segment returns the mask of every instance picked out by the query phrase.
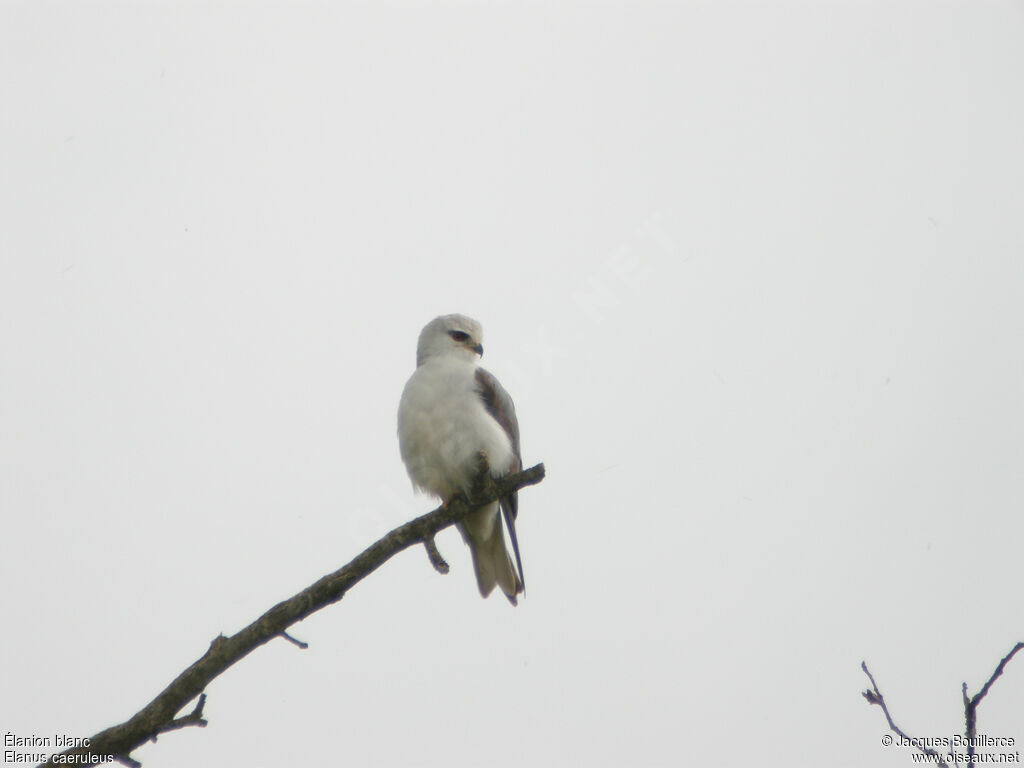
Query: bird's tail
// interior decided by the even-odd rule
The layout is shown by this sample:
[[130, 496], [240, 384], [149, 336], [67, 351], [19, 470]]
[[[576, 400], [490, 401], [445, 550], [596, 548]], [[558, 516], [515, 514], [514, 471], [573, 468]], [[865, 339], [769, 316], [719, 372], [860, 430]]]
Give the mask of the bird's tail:
[[498, 585], [512, 605], [517, 605], [517, 595], [524, 591], [522, 580], [506, 548], [498, 506], [497, 501], [470, 514], [459, 527], [463, 537], [470, 549], [479, 589], [482, 596], [487, 597]]

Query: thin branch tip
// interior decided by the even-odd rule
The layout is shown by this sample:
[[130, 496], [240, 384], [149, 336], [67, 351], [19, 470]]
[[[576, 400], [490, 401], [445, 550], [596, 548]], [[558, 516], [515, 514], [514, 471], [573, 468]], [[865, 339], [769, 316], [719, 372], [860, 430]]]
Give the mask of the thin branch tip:
[[895, 723], [893, 718], [873, 676], [867, 667], [866, 662], [862, 661], [862, 669], [871, 682], [872, 688], [861, 693], [870, 705], [879, 705], [885, 717], [890, 730], [905, 740], [910, 741], [921, 753], [932, 757], [940, 768], [949, 768], [948, 764], [935, 750], [928, 747], [922, 747], [918, 741], [911, 738]]
[[294, 637], [287, 632], [282, 630], [279, 634], [283, 638], [302, 650], [308, 649], [309, 644]]
[[448, 574], [450, 570], [448, 563], [444, 559], [437, 548], [434, 536], [430, 535], [424, 539], [423, 544], [430, 561], [435, 570], [442, 574]]
[[990, 677], [979, 692], [972, 700], [972, 706], [976, 707], [985, 696], [995, 682], [1003, 673], [1008, 664], [1020, 650], [1024, 649], [1024, 642], [1017, 642], [1007, 655], [1003, 657]]
[[207, 727], [208, 721], [203, 717], [203, 712], [207, 698], [207, 696], [204, 692], [199, 695], [196, 705], [188, 714], [171, 720], [157, 727], [156, 731], [151, 735], [151, 741], [156, 742], [159, 735], [191, 726], [203, 728]]

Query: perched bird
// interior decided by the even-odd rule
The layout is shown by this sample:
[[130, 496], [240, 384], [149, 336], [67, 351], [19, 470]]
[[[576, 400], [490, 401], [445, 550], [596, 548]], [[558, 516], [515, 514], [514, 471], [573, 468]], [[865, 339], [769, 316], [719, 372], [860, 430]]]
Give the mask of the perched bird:
[[[521, 470], [519, 430], [512, 399], [494, 376], [477, 364], [483, 353], [481, 324], [459, 313], [436, 317], [423, 328], [417, 344], [417, 367], [404, 388], [398, 411], [398, 433], [401, 455], [415, 488], [440, 497], [445, 505], [460, 492], [468, 493], [477, 474], [480, 454], [484, 454], [493, 477]], [[470, 550], [480, 592], [486, 598], [497, 585], [514, 606], [524, 589], [521, 562], [516, 534], [517, 498], [516, 492], [469, 514], [457, 526]], [[515, 566], [507, 551], [502, 526], [502, 516], [515, 554]]]

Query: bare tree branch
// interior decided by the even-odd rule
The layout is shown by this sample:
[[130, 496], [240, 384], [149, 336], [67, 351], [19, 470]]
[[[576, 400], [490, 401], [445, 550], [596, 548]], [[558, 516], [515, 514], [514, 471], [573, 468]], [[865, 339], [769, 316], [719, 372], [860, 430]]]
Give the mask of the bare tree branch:
[[[207, 652], [174, 680], [153, 700], [128, 720], [98, 733], [88, 740], [88, 746], [75, 747], [58, 754], [77, 756], [73, 764], [88, 766], [97, 765], [104, 755], [114, 755], [118, 762], [137, 768], [140, 764], [131, 757], [132, 750], [163, 733], [192, 725], [202, 727], [207, 725], [202, 713], [205, 702], [203, 691], [212, 680], [260, 646], [279, 636], [288, 637], [287, 628], [321, 609], [341, 600], [348, 590], [396, 554], [416, 544], [431, 542], [435, 534], [459, 521], [474, 509], [503, 497], [521, 488], [541, 482], [546, 474], [542, 463], [532, 468], [500, 478], [491, 478], [488, 472], [482, 472], [468, 499], [458, 496], [446, 504], [393, 530], [340, 569], [327, 575], [294, 596], [277, 604], [249, 625], [231, 637], [219, 636], [212, 641]], [[175, 719], [175, 714], [199, 695], [199, 702], [190, 714]], [[39, 768], [61, 764], [52, 757]], [[96, 758], [93, 762], [80, 761], [86, 754]]]
[[291, 635], [287, 631], [283, 631], [279, 634], [286, 640], [299, 648], [305, 650], [310, 646], [306, 642], [299, 640]]
[[1007, 664], [1024, 646], [1024, 642], [1018, 642], [1014, 647], [999, 663], [993, 673], [978, 693], [972, 698], [968, 697], [966, 681], [962, 686], [962, 693], [965, 715], [965, 733], [968, 743], [968, 762], [969, 768], [973, 768], [975, 764], [974, 758], [976, 751], [974, 742], [977, 734], [977, 708], [981, 701], [988, 693], [992, 685], [1002, 674]]
[[[174, 719], [169, 723], [160, 727], [158, 733], [161, 734], [189, 726], [207, 727], [207, 722], [203, 717], [203, 711], [207, 697], [205, 693], [201, 693], [199, 697], [196, 705], [191, 713], [182, 717]], [[151, 740], [156, 741], [158, 735], [154, 735]]]
[[434, 568], [441, 574], [447, 574], [449, 571], [449, 566], [440, 553], [437, 547], [433, 536], [429, 536], [424, 541], [424, 545], [429, 559]]
[[[1007, 665], [1018, 652], [1024, 648], [1024, 642], [1018, 642], [1014, 647], [999, 663], [993, 673], [981, 689], [972, 699], [968, 694], [966, 681], [962, 685], [961, 690], [965, 716], [965, 734], [967, 746], [966, 760], [958, 753], [952, 752], [956, 763], [966, 762], [969, 768], [974, 768], [975, 764], [977, 728], [977, 707], [988, 693], [994, 683], [1003, 673]], [[896, 725], [878, 688], [874, 678], [866, 666], [866, 662], [862, 662], [862, 669], [871, 681], [872, 688], [861, 693], [870, 704], [876, 704], [881, 707], [891, 730], [926, 755], [936, 758], [936, 765], [949, 768], [949, 763], [932, 748], [922, 745], [920, 740], [911, 738]]]
[[868, 669], [865, 661], [862, 661], [862, 669], [869, 678], [872, 688], [861, 693], [870, 704], [876, 704], [880, 706], [887, 720], [890, 729], [903, 739], [911, 743], [922, 753], [936, 758], [936, 764], [942, 768], [949, 768], [948, 763], [934, 749], [920, 745], [920, 741], [909, 736], [896, 725], [888, 709], [886, 702], [877, 685], [873, 676]]

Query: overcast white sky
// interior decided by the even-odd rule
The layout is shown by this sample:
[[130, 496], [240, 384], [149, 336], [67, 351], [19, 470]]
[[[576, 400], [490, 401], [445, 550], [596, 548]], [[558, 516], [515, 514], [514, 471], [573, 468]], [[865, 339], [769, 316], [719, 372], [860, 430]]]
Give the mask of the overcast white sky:
[[[464, 312], [484, 323], [487, 365], [517, 399], [525, 462], [545, 461], [548, 480], [521, 493], [519, 533], [529, 591], [518, 608], [478, 597], [466, 549], [452, 530], [438, 540], [453, 572], [436, 575], [420, 549], [402, 554], [332, 607], [293, 628], [309, 650], [278, 641], [257, 651], [208, 687], [210, 727], [170, 734], [134, 753], [147, 767], [323, 764], [414, 766], [911, 765], [909, 750], [881, 746], [885, 720], [860, 697], [866, 658], [904, 729], [932, 738], [962, 730], [961, 681], [976, 689], [1024, 632], [1021, 585], [1024, 436], [1024, 5], [1019, 2], [875, 2], [302, 4], [5, 2], [0, 8], [0, 574], [0, 732], [88, 736], [133, 714], [206, 649], [434, 503], [413, 493], [398, 454], [394, 417], [421, 327], [437, 313]], [[1016, 660], [980, 708], [981, 732], [1024, 740], [1024, 658]]]

